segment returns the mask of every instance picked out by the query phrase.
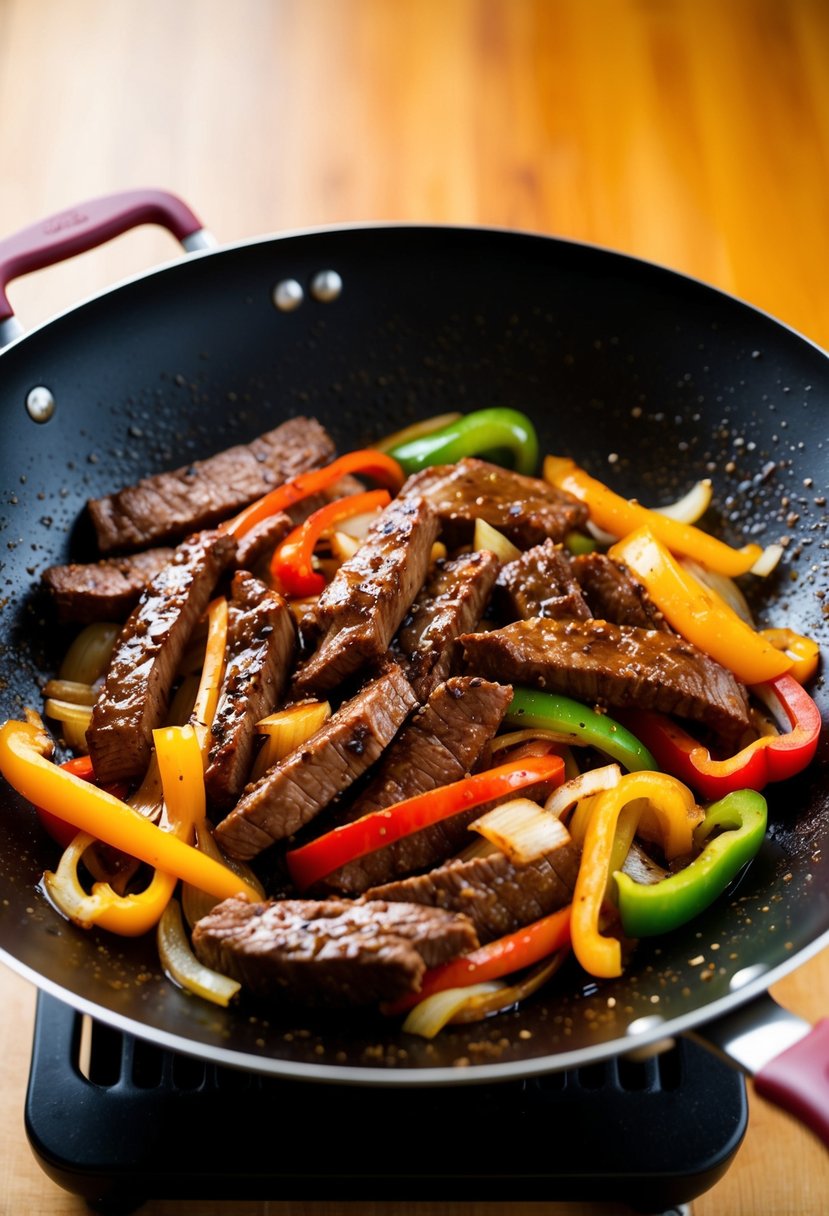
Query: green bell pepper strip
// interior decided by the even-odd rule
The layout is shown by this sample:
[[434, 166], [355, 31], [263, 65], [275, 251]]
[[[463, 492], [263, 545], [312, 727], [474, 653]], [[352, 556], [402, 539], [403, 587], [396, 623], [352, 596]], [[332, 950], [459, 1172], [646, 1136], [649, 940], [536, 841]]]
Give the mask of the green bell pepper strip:
[[400, 464], [407, 475], [432, 465], [453, 463], [470, 456], [480, 456], [505, 449], [511, 454], [516, 471], [527, 476], [537, 475], [539, 459], [539, 443], [533, 423], [525, 414], [510, 408], [489, 408], [472, 412], [428, 434], [401, 444], [389, 450], [388, 454]]
[[639, 884], [622, 871], [614, 874], [621, 922], [625, 935], [634, 938], [656, 935], [671, 931], [697, 916], [718, 898], [746, 863], [756, 855], [765, 836], [767, 821], [767, 806], [764, 797], [751, 789], [731, 793], [708, 808], [704, 819], [694, 831], [694, 841], [703, 850], [687, 867], [654, 884]]
[[578, 746], [593, 746], [615, 760], [628, 771], [659, 770], [659, 766], [650, 751], [629, 731], [614, 719], [564, 695], [517, 687], [504, 720], [508, 725], [518, 728], [534, 727], [552, 731], [559, 735], [561, 742]]

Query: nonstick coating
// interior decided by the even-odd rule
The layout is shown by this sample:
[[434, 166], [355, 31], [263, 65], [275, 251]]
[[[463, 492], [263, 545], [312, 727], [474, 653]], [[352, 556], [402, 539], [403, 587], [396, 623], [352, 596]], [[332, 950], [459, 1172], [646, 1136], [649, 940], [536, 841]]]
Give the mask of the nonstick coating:
[[[710, 476], [719, 510], [709, 522], [731, 541], [788, 539], [783, 567], [760, 590], [768, 623], [789, 625], [827, 644], [827, 483], [829, 479], [829, 361], [823, 352], [768, 317], [693, 280], [620, 255], [541, 237], [468, 229], [367, 227], [271, 238], [188, 258], [104, 294], [30, 334], [0, 355], [2, 455], [0, 718], [40, 704], [39, 687], [68, 644], [38, 589], [39, 574], [49, 563], [93, 556], [84, 501], [157, 469], [175, 467], [256, 435], [296, 412], [317, 415], [346, 450], [417, 418], [450, 409], [511, 405], [534, 417], [545, 450], [572, 455], [616, 489], [656, 505]], [[0, 822], [0, 948], [12, 966], [72, 1004], [124, 1029], [185, 1051], [276, 1074], [367, 1083], [451, 1083], [526, 1075], [593, 1060], [703, 1021], [753, 994], [829, 941], [829, 792], [826, 737], [811, 772], [771, 794], [771, 828], [763, 851], [737, 889], [694, 924], [638, 951], [624, 979], [586, 984], [573, 968], [547, 995], [477, 1027], [449, 1029], [428, 1045], [373, 1015], [323, 1018], [251, 1005], [227, 1013], [182, 993], [160, 975], [152, 941], [118, 939], [68, 926], [51, 908], [36, 885], [57, 854], [27, 806], [4, 786]], [[26, 394], [38, 384], [50, 388], [57, 405], [52, 421], [38, 426], [25, 411]], [[273, 306], [272, 289], [284, 279], [295, 279], [306, 293], [299, 307], [284, 313]], [[341, 275], [343, 292], [334, 300], [316, 299], [311, 282], [326, 269]], [[826, 720], [828, 696], [821, 680], [815, 692]]]

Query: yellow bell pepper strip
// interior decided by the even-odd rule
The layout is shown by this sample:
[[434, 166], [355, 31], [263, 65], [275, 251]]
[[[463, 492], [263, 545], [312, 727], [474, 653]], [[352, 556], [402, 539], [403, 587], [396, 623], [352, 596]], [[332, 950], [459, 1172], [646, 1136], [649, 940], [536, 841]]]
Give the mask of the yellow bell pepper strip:
[[788, 628], [767, 628], [759, 631], [760, 635], [778, 649], [784, 652], [793, 661], [789, 672], [799, 683], [805, 685], [813, 678], [817, 671], [820, 658], [820, 647], [817, 642]]
[[[65, 849], [70, 845], [76, 834], [75, 829], [69, 824], [36, 805], [35, 809], [42, 825], [55, 842]], [[91, 758], [87, 755], [73, 758], [63, 763], [61, 767], [86, 781], [94, 781], [94, 774]]]
[[496, 407], [474, 411], [424, 435], [397, 444], [389, 450], [389, 454], [397, 459], [406, 473], [411, 474], [431, 465], [454, 463], [469, 456], [495, 456], [500, 464], [501, 452], [505, 452], [516, 471], [527, 476], [533, 476], [537, 472], [539, 449], [537, 435], [532, 421], [524, 414], [512, 408]]
[[335, 828], [307, 844], [286, 854], [286, 860], [292, 880], [300, 890], [305, 890], [334, 870], [360, 857], [383, 848], [408, 835], [472, 807], [510, 794], [536, 782], [559, 784], [563, 777], [565, 762], [558, 756], [547, 755], [513, 761], [418, 795]]
[[[64, 854], [55, 874], [45, 873], [43, 880], [47, 893], [60, 910], [84, 928], [96, 924], [109, 931], [125, 936], [140, 936], [157, 924], [172, 896], [179, 878], [172, 874], [156, 869], [146, 888], [142, 892], [119, 895], [108, 882], [94, 882], [90, 895], [85, 892], [77, 876], [77, 865], [92, 838], [81, 832], [73, 845]], [[193, 835], [194, 824], [205, 817], [205, 801], [202, 758], [197, 736], [192, 726], [163, 728], [153, 732], [164, 794], [165, 805], [170, 833], [189, 843]]]
[[710, 588], [704, 585], [678, 563], [665, 546], [649, 528], [643, 527], [631, 533], [609, 550], [609, 557], [623, 564], [644, 587], [649, 597], [671, 626], [688, 641], [732, 672], [741, 681], [750, 685], [771, 680], [792, 668], [792, 660], [754, 630]]
[[321, 536], [340, 522], [360, 514], [376, 511], [387, 506], [391, 499], [389, 491], [381, 489], [348, 496], [330, 502], [313, 513], [278, 545], [271, 560], [270, 573], [279, 590], [286, 596], [311, 596], [319, 594], [325, 586], [325, 578], [313, 568], [312, 561], [314, 550]]
[[737, 550], [691, 524], [685, 524], [619, 495], [589, 475], [571, 459], [549, 455], [544, 462], [544, 478], [551, 484], [570, 493], [588, 506], [592, 523], [619, 539], [642, 527], [646, 527], [673, 553], [693, 558], [708, 568], [733, 577], [749, 572], [764, 550], [752, 543]]
[[645, 746], [628, 730], [612, 718], [566, 696], [516, 686], [504, 720], [506, 724], [516, 728], [536, 727], [551, 732], [562, 743], [584, 747], [591, 746], [605, 753], [629, 771], [658, 769], [657, 762]]
[[765, 836], [767, 821], [766, 799], [751, 789], [733, 792], [709, 807], [703, 821], [695, 830], [694, 841], [703, 850], [688, 866], [656, 883], [645, 885], [636, 882], [628, 875], [618, 871], [615, 875], [619, 911], [624, 934], [636, 938], [666, 933], [693, 919], [718, 898], [740, 871], [757, 854]]
[[400, 489], [404, 480], [404, 474], [398, 462], [386, 454], [370, 449], [359, 449], [341, 456], [323, 468], [300, 474], [292, 480], [283, 484], [251, 504], [232, 519], [220, 526], [238, 539], [263, 519], [284, 510], [313, 494], [323, 491], [347, 474], [360, 473], [369, 476], [394, 493]]
[[11, 720], [0, 726], [0, 773], [22, 797], [96, 838], [157, 868], [168, 871], [222, 899], [241, 894], [250, 901], [258, 901], [258, 894], [223, 865], [209, 858], [146, 819], [122, 801], [47, 760], [39, 749], [37, 728], [28, 723]]
[[224, 675], [228, 619], [228, 605], [226, 597], [217, 597], [208, 606], [207, 612], [208, 626], [205, 652], [199, 684], [190, 718], [195, 730], [205, 765], [207, 760], [211, 739], [210, 730], [218, 702], [220, 689]]
[[625, 719], [647, 743], [663, 768], [685, 782], [705, 798], [716, 799], [741, 789], [763, 790], [768, 783], [787, 780], [806, 768], [816, 754], [821, 728], [821, 718], [818, 706], [792, 675], [786, 674], [757, 687], [753, 691], [764, 700], [776, 717], [789, 722], [791, 730], [781, 735], [765, 735], [751, 742], [733, 756], [723, 759], [714, 759], [707, 748], [669, 718], [651, 711], [633, 710], [626, 712]]
[[625, 775], [617, 786], [596, 796], [585, 836], [581, 862], [574, 892], [571, 930], [574, 953], [582, 967], [590, 974], [603, 978], [619, 976], [622, 972], [620, 940], [600, 933], [600, 922], [609, 882], [618, 820], [623, 810], [631, 803], [638, 802], [640, 815], [651, 813], [661, 829], [664, 853], [669, 859], [692, 851], [693, 831], [702, 816], [690, 790], [675, 778], [663, 773], [639, 772]]
[[567, 905], [555, 912], [467, 954], [427, 970], [418, 991], [403, 996], [381, 1006], [382, 1012], [391, 1016], [405, 1012], [432, 994], [449, 989], [476, 984], [500, 978], [531, 966], [568, 946], [571, 926], [571, 905]]

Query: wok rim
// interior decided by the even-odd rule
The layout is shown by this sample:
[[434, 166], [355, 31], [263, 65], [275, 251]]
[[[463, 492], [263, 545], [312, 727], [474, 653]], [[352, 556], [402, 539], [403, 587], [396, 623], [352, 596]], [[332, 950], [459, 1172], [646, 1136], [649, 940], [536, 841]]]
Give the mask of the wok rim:
[[[587, 1047], [514, 1061], [433, 1067], [382, 1067], [294, 1062], [281, 1057], [225, 1048], [150, 1025], [79, 996], [0, 947], [0, 961], [25, 980], [84, 1015], [166, 1049], [233, 1068], [290, 1080], [374, 1087], [440, 1087], [527, 1079], [607, 1060], [693, 1030], [762, 996], [769, 988], [829, 946], [829, 928], [775, 966], [751, 977], [743, 986], [696, 1009], [654, 1022], [646, 1029]], [[196, 259], [219, 257], [295, 239], [307, 239], [342, 233], [381, 231], [492, 236], [543, 241], [567, 249], [585, 250], [619, 264], [658, 273], [708, 291], [767, 321], [828, 360], [829, 350], [770, 312], [702, 278], [651, 259], [600, 244], [525, 229], [475, 224], [383, 220], [342, 223], [286, 229], [183, 253], [121, 279], [98, 292], [94, 292], [21, 333], [0, 348], [0, 367], [3, 355], [85, 308], [149, 279], [171, 273]]]

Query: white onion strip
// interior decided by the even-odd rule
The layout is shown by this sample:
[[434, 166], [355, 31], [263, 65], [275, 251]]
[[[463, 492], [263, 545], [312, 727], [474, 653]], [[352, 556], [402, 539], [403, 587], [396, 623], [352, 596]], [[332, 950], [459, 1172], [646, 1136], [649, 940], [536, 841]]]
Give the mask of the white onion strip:
[[698, 482], [684, 495], [674, 502], [663, 507], [653, 508], [657, 513], [685, 524], [693, 524], [697, 522], [709, 507], [712, 496], [712, 483], [710, 479], [705, 479]]
[[560, 818], [564, 815], [581, 800], [606, 790], [614, 788], [621, 779], [621, 770], [618, 765], [612, 764], [585, 772], [559, 787], [549, 796], [544, 805], [544, 811], [556, 818]]
[[499, 805], [469, 825], [470, 829], [478, 833], [493, 844], [517, 866], [525, 866], [569, 843], [570, 834], [559, 819], [551, 815], [536, 803], [526, 798], [515, 798]]

